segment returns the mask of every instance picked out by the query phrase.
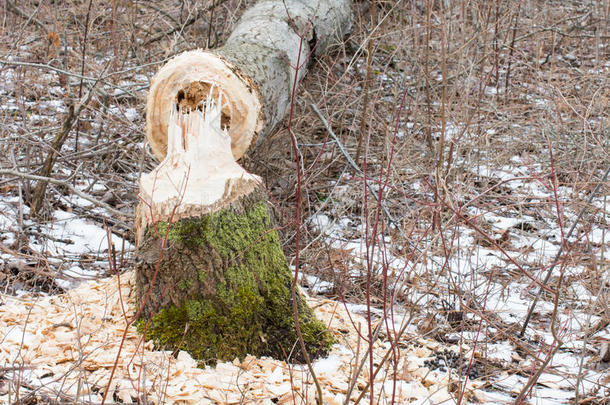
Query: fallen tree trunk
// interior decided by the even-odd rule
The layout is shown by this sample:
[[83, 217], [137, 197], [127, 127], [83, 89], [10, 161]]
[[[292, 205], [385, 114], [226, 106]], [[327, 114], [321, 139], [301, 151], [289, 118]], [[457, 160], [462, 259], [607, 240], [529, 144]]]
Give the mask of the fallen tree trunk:
[[[147, 104], [147, 137], [154, 152], [163, 162], [153, 171], [140, 179], [141, 202], [136, 211], [137, 250], [136, 259], [136, 298], [142, 309], [140, 327], [151, 338], [167, 348], [188, 350], [194, 357], [205, 361], [226, 360], [253, 354], [300, 362], [327, 352], [334, 341], [325, 326], [316, 319], [301, 293], [291, 291], [292, 274], [271, 221], [265, 192], [258, 177], [248, 173], [236, 162], [252, 145], [255, 137], [267, 134], [285, 114], [293, 87], [305, 72], [290, 68], [304, 62], [313, 44], [302, 40], [294, 30], [317, 42], [317, 52], [326, 48], [335, 35], [341, 35], [349, 28], [351, 13], [349, 0], [322, 0], [316, 10], [303, 1], [287, 0], [286, 5], [281, 1], [262, 1], [245, 13], [225, 46], [213, 52], [191, 51], [174, 58], [154, 77]], [[295, 322], [295, 311], [300, 322]]]
[[228, 99], [223, 109], [223, 122], [228, 125], [234, 158], [240, 159], [255, 142], [270, 133], [286, 114], [294, 86], [302, 79], [306, 72], [304, 65], [311, 55], [318, 55], [326, 51], [331, 44], [340, 39], [351, 29], [352, 19], [351, 0], [268, 0], [259, 2], [244, 13], [224, 46], [212, 51], [197, 50], [183, 53], [170, 61], [158, 72], [151, 85], [147, 105], [147, 138], [155, 156], [161, 160], [166, 155], [169, 112], [177, 101], [184, 106], [198, 106], [205, 97], [212, 85], [223, 93]]

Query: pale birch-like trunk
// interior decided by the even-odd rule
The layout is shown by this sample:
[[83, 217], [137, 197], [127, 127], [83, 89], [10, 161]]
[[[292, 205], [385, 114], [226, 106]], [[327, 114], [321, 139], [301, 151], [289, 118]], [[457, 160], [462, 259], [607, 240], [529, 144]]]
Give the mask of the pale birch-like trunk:
[[307, 63], [311, 56], [324, 53], [329, 46], [340, 41], [351, 28], [352, 22], [351, 0], [269, 0], [259, 2], [244, 13], [224, 46], [210, 51], [197, 50], [184, 53], [173, 59], [159, 71], [152, 83], [147, 104], [147, 137], [155, 156], [161, 159], [165, 156], [167, 148], [167, 130], [170, 108], [181, 98], [197, 104], [205, 97], [205, 92], [213, 85], [221, 90], [228, 100], [224, 113], [231, 137], [233, 154], [236, 160], [242, 157], [257, 140], [269, 134], [284, 117], [288, 109], [297, 71], [297, 82], [305, 76]]

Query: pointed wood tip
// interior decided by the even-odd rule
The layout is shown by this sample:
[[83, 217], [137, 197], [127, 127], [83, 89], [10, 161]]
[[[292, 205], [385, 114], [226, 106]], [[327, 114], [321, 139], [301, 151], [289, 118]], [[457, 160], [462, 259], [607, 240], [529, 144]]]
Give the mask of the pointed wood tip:
[[240, 74], [238, 69], [217, 55], [200, 50], [195, 50], [182, 53], [171, 60], [159, 70], [153, 79], [147, 100], [146, 116], [147, 120], [146, 129], [147, 139], [155, 156], [162, 161], [167, 152], [170, 111], [180, 109], [195, 109], [211, 94], [215, 97], [221, 92], [226, 98], [222, 108], [221, 122], [228, 128], [233, 156], [237, 160], [244, 155], [263, 126], [261, 110], [261, 99], [255, 85], [247, 78]]

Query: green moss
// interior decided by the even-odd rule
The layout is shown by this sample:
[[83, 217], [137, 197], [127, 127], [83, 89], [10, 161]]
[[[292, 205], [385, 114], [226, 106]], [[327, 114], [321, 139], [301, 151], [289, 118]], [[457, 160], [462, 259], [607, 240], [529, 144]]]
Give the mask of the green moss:
[[[174, 242], [167, 248], [197, 256], [217, 254], [224, 265], [223, 269], [197, 268], [184, 270], [184, 274], [191, 274], [190, 279], [182, 279], [177, 286], [183, 291], [190, 291], [181, 305], [160, 309], [153, 318], [146, 334], [160, 345], [169, 348], [176, 348], [181, 342], [180, 349], [189, 351], [195, 358], [209, 362], [216, 360], [229, 360], [249, 354], [270, 356], [282, 359], [291, 352], [297, 339], [292, 309], [290, 286], [292, 279], [277, 233], [272, 227], [265, 204], [257, 203], [246, 212], [237, 212], [229, 209], [211, 214], [204, 218], [186, 219], [176, 223], [167, 231], [167, 224], [157, 224], [157, 231], [162, 235], [161, 229], [168, 232], [168, 240]], [[327, 353], [334, 341], [322, 323], [316, 319], [302, 296], [297, 294], [301, 331], [311, 356]], [[303, 360], [297, 344], [296, 360]], [[183, 333], [188, 323], [188, 333]]]
[[192, 287], [193, 283], [193, 281], [191, 280], [186, 280], [182, 279], [184, 280], [180, 280], [177, 287], [184, 291], [189, 289]]
[[318, 354], [325, 354], [329, 352], [335, 342], [334, 339], [324, 324], [313, 316], [304, 322], [300, 323], [303, 339], [309, 347], [308, 348], [308, 352], [312, 351], [315, 353], [313, 357], [318, 357]]
[[184, 304], [184, 308], [186, 315], [187, 320], [196, 322], [217, 316], [214, 307], [207, 301], [201, 301], [189, 300]]
[[194, 247], [203, 243], [205, 243], [205, 233], [201, 233], [207, 227], [207, 217], [198, 218], [198, 221], [190, 220], [185, 220], [172, 223], [168, 230], [168, 222], [157, 222], [155, 225], [157, 234], [163, 237], [167, 234], [167, 240], [171, 242], [182, 242], [187, 243], [190, 247]]

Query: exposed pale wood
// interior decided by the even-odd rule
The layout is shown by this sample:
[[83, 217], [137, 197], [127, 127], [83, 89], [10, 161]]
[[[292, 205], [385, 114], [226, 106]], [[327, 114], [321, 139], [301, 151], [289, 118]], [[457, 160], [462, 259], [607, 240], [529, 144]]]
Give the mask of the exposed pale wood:
[[167, 152], [167, 137], [169, 129], [170, 112], [176, 109], [180, 102], [178, 98], [179, 94], [187, 93], [191, 84], [200, 82], [220, 89], [227, 99], [223, 108], [226, 115], [230, 116], [229, 129], [231, 136], [233, 149], [243, 154], [249, 141], [248, 137], [241, 134], [253, 134], [261, 129], [262, 122], [259, 117], [261, 107], [259, 99], [252, 86], [248, 86], [248, 79], [243, 76], [231, 65], [216, 55], [206, 52], [196, 50], [183, 53], [169, 61], [156, 75], [151, 85], [147, 102], [147, 138], [156, 157], [163, 159]]
[[216, 101], [209, 92], [202, 110], [195, 109], [184, 113], [173, 108], [168, 113], [169, 118], [168, 135], [169, 145], [167, 154], [157, 168], [140, 179], [140, 198], [142, 202], [137, 208], [136, 219], [137, 241], [146, 227], [152, 223], [162, 221], [176, 221], [182, 218], [195, 217], [212, 212], [233, 201], [237, 198], [252, 191], [261, 182], [258, 177], [247, 172], [233, 159], [229, 134], [221, 123], [223, 100], [222, 93]]

